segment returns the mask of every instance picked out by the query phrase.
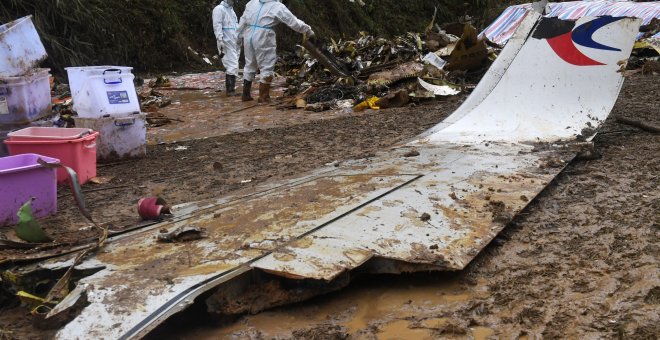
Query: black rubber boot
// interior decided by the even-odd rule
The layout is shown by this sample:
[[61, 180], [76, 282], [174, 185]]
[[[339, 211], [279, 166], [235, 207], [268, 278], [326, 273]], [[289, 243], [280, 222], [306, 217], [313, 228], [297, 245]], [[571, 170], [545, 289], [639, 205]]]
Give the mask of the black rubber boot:
[[254, 100], [251, 96], [252, 81], [250, 81], [244, 80], [243, 85], [242, 101], [244, 101], [245, 102]]
[[234, 96], [236, 93], [235, 89], [236, 83], [236, 76], [234, 75], [227, 75], [226, 78], [226, 95], [229, 96]]

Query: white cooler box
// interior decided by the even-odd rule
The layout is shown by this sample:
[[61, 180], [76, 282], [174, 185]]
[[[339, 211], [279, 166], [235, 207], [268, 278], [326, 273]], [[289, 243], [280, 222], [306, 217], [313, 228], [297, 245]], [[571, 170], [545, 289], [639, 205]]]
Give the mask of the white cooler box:
[[73, 108], [81, 118], [99, 118], [107, 116], [120, 117], [140, 112], [140, 105], [133, 81], [135, 76], [131, 73], [132, 67], [112, 66], [92, 66], [88, 67], [72, 67], [66, 68], [69, 80], [69, 85], [73, 100]]
[[100, 133], [97, 143], [97, 158], [102, 161], [112, 161], [127, 158], [145, 157], [146, 153], [146, 114], [139, 113], [128, 115], [124, 117], [108, 117], [94, 118], [74, 117], [75, 124], [77, 128], [89, 128]]

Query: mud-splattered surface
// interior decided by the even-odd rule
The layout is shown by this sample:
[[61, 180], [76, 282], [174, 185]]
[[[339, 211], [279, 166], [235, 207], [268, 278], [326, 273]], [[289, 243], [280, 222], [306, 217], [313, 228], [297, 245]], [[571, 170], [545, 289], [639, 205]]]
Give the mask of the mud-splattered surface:
[[[176, 333], [175, 338], [197, 339], [230, 338], [308, 338], [322, 339], [359, 338], [387, 339], [462, 338], [485, 339], [490, 337], [511, 338], [655, 338], [660, 332], [659, 300], [660, 282], [658, 266], [660, 221], [660, 190], [659, 186], [660, 160], [652, 155], [660, 155], [660, 137], [615, 123], [616, 116], [628, 116], [657, 123], [660, 119], [657, 115], [660, 100], [651, 93], [658, 90], [657, 77], [637, 77], [629, 79], [612, 116], [596, 140], [597, 150], [603, 155], [602, 159], [575, 162], [544, 192], [463, 272], [362, 278], [344, 290], [304, 303], [226, 322], [205, 319], [194, 326]], [[178, 322], [189, 319], [184, 315], [163, 328], [169, 331]]]
[[[413, 137], [430, 127], [450, 113], [460, 104], [459, 97], [446, 102], [434, 102], [417, 107], [368, 112], [362, 115], [296, 125], [285, 128], [276, 128], [172, 144], [149, 146], [147, 158], [124, 162], [99, 165], [98, 176], [112, 178], [109, 183], [99, 185], [89, 184], [84, 187], [88, 204], [95, 220], [117, 229], [139, 222], [137, 203], [140, 198], [158, 194], [172, 204], [179, 204], [216, 198], [228, 192], [251, 187], [266, 180], [291, 177], [320, 167], [326, 164], [348, 159], [366, 157], [385, 147]], [[53, 236], [62, 240], [80, 237], [81, 230], [87, 230], [89, 225], [79, 213], [67, 188], [60, 188], [59, 211], [57, 216], [47, 219], [44, 223]], [[94, 236], [94, 231], [89, 229], [90, 236]]]
[[[320, 112], [307, 111], [302, 109], [290, 110], [284, 110], [278, 109], [280, 101], [276, 99], [272, 105], [257, 105], [256, 101], [242, 102], [240, 96], [226, 97], [224, 92], [217, 92], [211, 89], [197, 90], [177, 90], [159, 89], [159, 91], [172, 99], [173, 104], [159, 110], [158, 113], [177, 120], [170, 124], [150, 129], [148, 136], [148, 143], [152, 144], [180, 142], [219, 136], [298, 125], [323, 120], [327, 120], [358, 115], [351, 110], [335, 110]], [[280, 97], [284, 89], [283, 79], [277, 78], [272, 91], [274, 97]], [[253, 86], [252, 90], [254, 99], [258, 96], [257, 86]], [[238, 92], [242, 89], [239, 85]]]
[[[184, 317], [163, 326], [170, 338], [262, 337], [299, 338], [428, 338], [447, 337], [484, 339], [490, 336], [562, 338], [606, 337], [652, 338], [660, 334], [658, 258], [659, 253], [660, 169], [660, 136], [615, 123], [616, 116], [625, 116], [659, 123], [658, 77], [636, 75], [628, 79], [612, 116], [596, 140], [597, 150], [603, 155], [602, 159], [575, 162], [544, 192], [463, 272], [452, 274], [426, 274], [363, 278], [342, 291], [301, 304], [242, 318], [233, 322], [221, 322], [195, 317], [204, 322], [192, 322]], [[158, 193], [173, 203], [203, 200], [274, 178], [293, 176], [331, 162], [368, 156], [381, 148], [412, 137], [439, 121], [460, 103], [453, 101], [448, 103], [436, 102], [417, 107], [373, 112], [357, 117], [347, 117], [169, 145], [151, 146], [148, 159], [102, 166], [98, 175], [114, 177], [110, 183], [96, 186], [86, 195], [96, 219], [119, 227], [137, 222], [134, 207], [140, 197]], [[49, 337], [54, 333], [32, 331], [22, 308], [1, 311], [0, 334], [18, 338]], [[50, 220], [50, 230], [64, 236], [88, 225], [77, 215], [69, 197], [60, 197], [60, 216]], [[185, 146], [186, 150], [177, 151], [176, 146]]]

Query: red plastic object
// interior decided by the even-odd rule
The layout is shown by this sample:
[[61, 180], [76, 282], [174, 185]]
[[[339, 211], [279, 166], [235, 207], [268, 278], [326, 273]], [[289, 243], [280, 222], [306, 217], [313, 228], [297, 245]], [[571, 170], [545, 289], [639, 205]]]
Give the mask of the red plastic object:
[[[53, 158], [59, 159], [61, 164], [71, 168], [78, 174], [79, 183], [84, 184], [91, 178], [96, 177], [97, 172], [96, 165], [96, 142], [99, 132], [92, 132], [91, 134], [75, 139], [45, 139], [42, 137], [37, 137], [30, 139], [24, 136], [19, 139], [10, 138], [4, 142], [7, 146], [10, 155], [16, 155], [30, 153], [38, 154]], [[59, 184], [65, 183], [68, 177], [64, 169], [57, 169], [57, 180]]]
[[161, 214], [169, 213], [169, 208], [166, 202], [162, 198], [156, 197], [141, 198], [138, 203], [138, 212], [141, 217], [146, 220], [154, 220], [160, 218]]

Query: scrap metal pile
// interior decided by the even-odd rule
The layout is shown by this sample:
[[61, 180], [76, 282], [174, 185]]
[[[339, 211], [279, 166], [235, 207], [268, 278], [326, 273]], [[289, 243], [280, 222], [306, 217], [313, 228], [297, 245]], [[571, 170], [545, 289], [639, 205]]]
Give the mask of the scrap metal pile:
[[370, 35], [363, 31], [354, 39], [331, 40], [327, 42], [307, 41], [294, 52], [284, 55], [278, 60], [277, 69], [279, 74], [286, 78], [286, 99], [280, 108], [285, 109], [302, 108], [312, 111], [349, 108], [360, 110], [368, 108], [377, 109], [404, 106], [411, 102], [443, 96], [454, 95], [472, 87], [480, 79], [499, 49], [488, 45], [484, 39], [478, 38], [476, 29], [469, 24], [450, 24], [443, 27], [431, 23], [424, 33], [409, 33], [389, 39]]
[[636, 69], [648, 74], [653, 73], [660, 73], [660, 19], [654, 17], [648, 24], [641, 27], [640, 30], [640, 34], [634, 48], [628, 64], [628, 69]]

